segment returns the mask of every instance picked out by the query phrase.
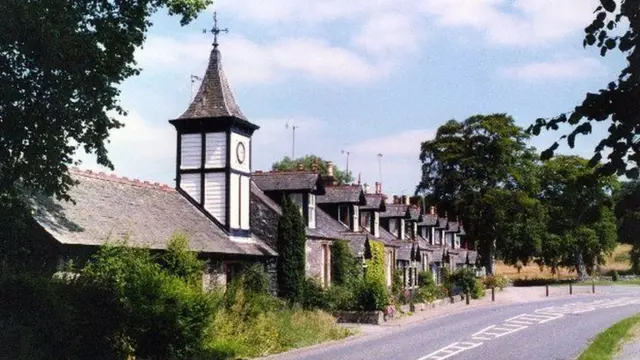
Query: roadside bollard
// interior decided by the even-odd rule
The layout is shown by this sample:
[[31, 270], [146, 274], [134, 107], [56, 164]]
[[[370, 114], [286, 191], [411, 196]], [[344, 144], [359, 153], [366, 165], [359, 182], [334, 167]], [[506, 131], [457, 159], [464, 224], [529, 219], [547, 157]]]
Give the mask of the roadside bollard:
[[549, 297], [549, 285], [546, 285], [546, 297]]
[[595, 290], [595, 280], [593, 280], [592, 283], [592, 293], [596, 294], [594, 293], [596, 292]]
[[466, 301], [466, 305], [469, 305], [470, 303], [470, 298], [468, 290], [465, 295]]
[[492, 287], [491, 292], [491, 294], [492, 302], [496, 301], [495, 300], [495, 287]]
[[572, 283], [570, 281], [569, 286], [569, 294], [572, 295], [573, 293]]

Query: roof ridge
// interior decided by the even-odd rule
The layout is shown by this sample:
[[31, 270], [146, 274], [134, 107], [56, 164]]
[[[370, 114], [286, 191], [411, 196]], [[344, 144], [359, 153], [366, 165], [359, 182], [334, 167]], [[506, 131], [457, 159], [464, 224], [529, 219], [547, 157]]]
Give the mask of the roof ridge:
[[73, 167], [69, 169], [70, 173], [81, 176], [129, 185], [139, 187], [152, 189], [161, 191], [172, 192], [176, 192], [176, 190], [168, 185], [156, 182], [152, 183], [148, 181], [142, 181], [138, 179], [129, 179], [128, 177], [120, 176], [116, 175], [115, 173], [107, 174], [104, 172], [98, 172], [87, 169], [84, 170], [77, 167]]

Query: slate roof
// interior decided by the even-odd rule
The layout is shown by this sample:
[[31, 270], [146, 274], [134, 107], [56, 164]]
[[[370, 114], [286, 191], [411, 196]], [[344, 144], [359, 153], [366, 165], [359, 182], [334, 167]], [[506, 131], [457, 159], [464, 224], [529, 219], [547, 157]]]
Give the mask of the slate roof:
[[314, 229], [307, 228], [307, 236], [310, 237], [326, 239], [344, 239], [343, 233], [349, 230], [348, 228], [333, 218], [328, 214], [320, 208], [316, 207], [316, 228]]
[[361, 187], [357, 185], [346, 185], [344, 186], [333, 186], [325, 188], [325, 194], [317, 197], [316, 201], [320, 204], [331, 204], [348, 203], [362, 205], [366, 205], [366, 199], [363, 191]]
[[437, 221], [436, 229], [445, 229], [447, 228], [447, 224], [448, 222], [447, 218], [441, 218], [439, 217]]
[[436, 226], [437, 224], [438, 219], [436, 215], [424, 214], [422, 217], [422, 221], [417, 223], [419, 227], [430, 226]]
[[322, 191], [323, 188], [321, 179], [319, 174], [313, 172], [299, 171], [293, 171], [291, 172], [268, 172], [260, 173], [258, 172], [252, 173], [252, 179], [261, 190], [266, 192], [271, 191], [311, 191], [317, 187]]
[[407, 217], [407, 210], [408, 206], [404, 204], [387, 204], [386, 207], [386, 211], [380, 213], [380, 217], [383, 218], [399, 218], [397, 217], [403, 218]]
[[274, 256], [278, 254], [253, 234], [253, 243], [240, 243], [232, 241], [228, 235], [179, 193], [169, 186], [150, 183], [74, 169], [71, 173], [72, 178], [80, 183], [69, 190], [69, 194], [76, 203], [56, 200], [50, 197], [38, 196], [33, 197], [34, 218], [40, 226], [59, 242], [65, 244], [98, 246], [110, 241], [118, 241], [127, 236], [129, 245], [136, 247], [149, 247], [153, 249], [165, 249], [170, 238], [174, 233], [179, 232], [188, 236], [190, 250], [207, 253]]
[[396, 260], [410, 261], [411, 259], [412, 248], [415, 244], [411, 241], [397, 241], [396, 244], [400, 246], [399, 248], [396, 252]]
[[366, 205], [361, 206], [361, 210], [374, 210], [385, 211], [386, 207], [385, 201], [384, 200], [384, 196], [381, 194], [365, 194], [366, 204]]
[[196, 95], [187, 110], [179, 117], [180, 119], [195, 118], [234, 117], [247, 121], [247, 119], [236, 102], [222, 65], [222, 61], [220, 51], [215, 47], [211, 52], [207, 68], [199, 89]]

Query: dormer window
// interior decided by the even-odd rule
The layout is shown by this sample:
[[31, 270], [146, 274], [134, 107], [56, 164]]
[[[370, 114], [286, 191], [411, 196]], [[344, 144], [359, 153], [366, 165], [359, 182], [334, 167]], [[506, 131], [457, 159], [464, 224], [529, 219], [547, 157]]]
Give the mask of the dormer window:
[[454, 249], [459, 249], [460, 247], [460, 238], [456, 236], [455, 239], [454, 245]]
[[389, 232], [396, 236], [397, 238], [398, 234], [397, 219], [390, 219], [389, 222]]
[[308, 197], [308, 226], [311, 230], [316, 228], [316, 196], [313, 194], [309, 194]]
[[303, 209], [303, 197], [301, 193], [294, 193], [289, 196], [290, 200], [294, 202], [298, 207], [301, 214], [302, 215], [304, 216]]
[[349, 228], [351, 229], [351, 223], [352, 217], [350, 213], [350, 206], [348, 205], [339, 205], [338, 208], [338, 220], [343, 224]]
[[372, 221], [372, 212], [368, 211], [365, 211], [360, 214], [360, 226], [368, 231], [371, 231]]

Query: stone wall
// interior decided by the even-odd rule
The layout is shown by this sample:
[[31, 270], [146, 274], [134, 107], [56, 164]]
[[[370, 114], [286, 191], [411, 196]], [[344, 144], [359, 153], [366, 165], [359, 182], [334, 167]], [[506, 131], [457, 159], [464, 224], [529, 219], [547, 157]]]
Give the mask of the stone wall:
[[252, 232], [255, 234], [274, 250], [277, 250], [277, 232], [279, 217], [278, 213], [263, 203], [256, 195], [252, 194], [250, 204], [250, 224]]
[[323, 241], [319, 240], [307, 239], [306, 244], [306, 276], [312, 278], [321, 279], [322, 269], [322, 247]]

